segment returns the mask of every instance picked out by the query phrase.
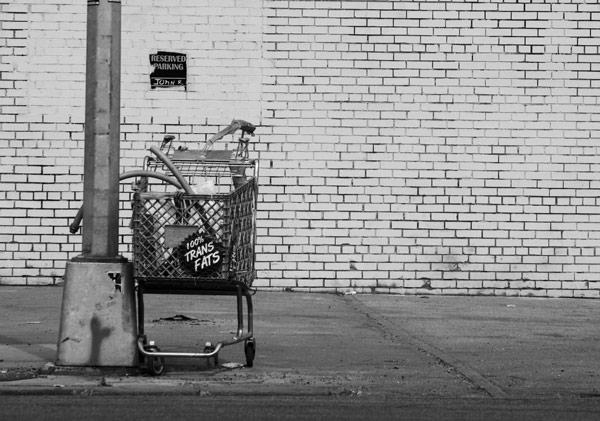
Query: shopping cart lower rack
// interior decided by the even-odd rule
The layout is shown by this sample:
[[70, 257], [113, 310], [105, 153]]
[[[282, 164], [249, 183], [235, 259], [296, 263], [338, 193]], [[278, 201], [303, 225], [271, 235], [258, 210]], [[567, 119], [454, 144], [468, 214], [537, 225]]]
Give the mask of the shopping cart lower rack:
[[[243, 166], [255, 171], [256, 161], [235, 164], [209, 161], [196, 162], [192, 170], [188, 160], [187, 172], [181, 172], [188, 177], [198, 173], [217, 179], [228, 176], [231, 184], [214, 183], [215, 190], [209, 194], [189, 194], [181, 192], [154, 191], [142, 190], [135, 193], [133, 203], [133, 252], [134, 274], [137, 286], [138, 312], [138, 346], [141, 356], [152, 374], [159, 375], [164, 370], [164, 357], [194, 357], [213, 358], [218, 366], [218, 353], [223, 347], [243, 342], [247, 366], [252, 366], [255, 355], [256, 345], [253, 335], [253, 311], [251, 286], [255, 276], [255, 257], [257, 176], [244, 177], [241, 184], [238, 179], [231, 183], [232, 176], [239, 175]], [[232, 295], [237, 297], [237, 334], [231, 339], [221, 341], [214, 344], [208, 342], [202, 352], [163, 352], [152, 341], [148, 341], [144, 329], [144, 294]], [[247, 302], [247, 328], [244, 332], [243, 298]]]

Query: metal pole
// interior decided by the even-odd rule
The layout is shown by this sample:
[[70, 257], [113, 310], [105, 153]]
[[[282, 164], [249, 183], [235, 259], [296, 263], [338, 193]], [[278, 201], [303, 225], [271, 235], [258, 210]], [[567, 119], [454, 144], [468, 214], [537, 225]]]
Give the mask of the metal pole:
[[88, 0], [85, 132], [83, 231], [82, 254], [68, 262], [66, 267], [56, 361], [57, 365], [92, 366], [136, 366], [138, 362], [135, 293], [132, 264], [118, 254], [119, 203], [120, 111], [120, 62], [121, 8], [120, 0]]
[[119, 204], [120, 112], [121, 19], [121, 0], [88, 0], [87, 19], [86, 99], [85, 120], [84, 198], [82, 242], [82, 255], [74, 260], [108, 261], [123, 260], [118, 256]]

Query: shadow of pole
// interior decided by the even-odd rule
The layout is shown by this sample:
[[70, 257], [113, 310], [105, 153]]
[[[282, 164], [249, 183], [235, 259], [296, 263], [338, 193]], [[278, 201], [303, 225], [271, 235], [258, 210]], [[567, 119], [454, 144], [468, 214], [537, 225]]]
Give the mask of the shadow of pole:
[[92, 336], [91, 351], [90, 358], [88, 364], [92, 366], [101, 365], [101, 346], [103, 341], [108, 337], [109, 337], [113, 329], [114, 328], [103, 328], [100, 320], [95, 314], [90, 321], [90, 325]]

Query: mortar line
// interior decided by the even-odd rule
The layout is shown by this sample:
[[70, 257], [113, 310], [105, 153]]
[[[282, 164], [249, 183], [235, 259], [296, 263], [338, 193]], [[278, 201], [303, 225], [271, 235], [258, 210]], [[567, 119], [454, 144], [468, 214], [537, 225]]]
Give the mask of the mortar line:
[[375, 321], [385, 333], [391, 337], [392, 341], [399, 340], [407, 343], [416, 349], [428, 355], [439, 362], [453, 369], [458, 375], [479, 388], [483, 390], [493, 398], [510, 398], [510, 395], [498, 385], [485, 377], [480, 373], [446, 352], [421, 340], [404, 329], [394, 324], [384, 316], [361, 301], [355, 296], [351, 296], [349, 301], [345, 295], [343, 301], [352, 306], [354, 310]]

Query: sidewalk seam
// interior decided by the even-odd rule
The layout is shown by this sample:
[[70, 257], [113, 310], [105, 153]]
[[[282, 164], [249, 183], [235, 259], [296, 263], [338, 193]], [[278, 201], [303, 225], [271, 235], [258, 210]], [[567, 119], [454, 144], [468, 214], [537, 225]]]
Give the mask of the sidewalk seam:
[[364, 316], [373, 320], [380, 326], [382, 330], [396, 340], [400, 340], [408, 343], [414, 348], [425, 353], [436, 360], [440, 363], [450, 368], [460, 376], [476, 387], [484, 391], [492, 398], [510, 398], [509, 394], [496, 384], [483, 376], [483, 375], [446, 352], [435, 347], [421, 340], [400, 327], [394, 324], [384, 316], [365, 304], [359, 300], [357, 296], [343, 296], [350, 299], [344, 300]]

